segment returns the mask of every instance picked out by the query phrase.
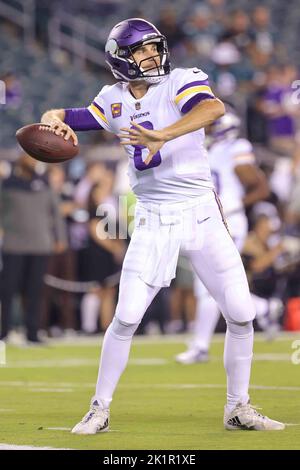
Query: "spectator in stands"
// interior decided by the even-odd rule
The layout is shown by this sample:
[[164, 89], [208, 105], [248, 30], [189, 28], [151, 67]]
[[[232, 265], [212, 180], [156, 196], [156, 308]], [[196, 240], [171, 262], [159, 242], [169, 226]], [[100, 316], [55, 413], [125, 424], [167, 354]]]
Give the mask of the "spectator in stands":
[[12, 301], [15, 295], [22, 293], [24, 297], [25, 313], [25, 322], [27, 333], [27, 340], [32, 343], [39, 343], [38, 332], [43, 281], [46, 270], [49, 255], [55, 250], [55, 245], [64, 246], [66, 242], [66, 233], [64, 221], [60, 213], [57, 199], [47, 183], [46, 179], [36, 173], [37, 162], [26, 154], [22, 154], [11, 176], [3, 182], [0, 201], [1, 213], [0, 218], [3, 230], [3, 268], [1, 274], [1, 301], [2, 305], [1, 324], [1, 339], [7, 339], [11, 326]]
[[256, 218], [253, 227], [246, 240], [243, 251], [243, 256], [252, 287], [252, 292], [263, 297], [267, 297], [271, 296], [275, 289], [276, 283], [275, 266], [275, 262], [284, 251], [284, 247], [279, 239], [274, 245], [271, 243], [274, 232], [274, 228], [271, 217], [265, 214], [259, 214]]
[[0, 162], [0, 186], [2, 182], [2, 181], [9, 177], [11, 173], [11, 164], [7, 161], [3, 160], [1, 161]]
[[180, 57], [185, 55], [186, 49], [186, 45], [187, 39], [182, 27], [178, 20], [176, 12], [172, 5], [167, 5], [162, 9], [160, 13], [160, 17], [157, 26], [158, 30], [164, 35], [168, 38], [168, 45], [170, 49], [172, 56], [178, 61], [180, 61]]
[[230, 24], [228, 28], [221, 34], [220, 41], [223, 42], [229, 42], [235, 45], [241, 54], [247, 54], [251, 45], [252, 40], [252, 36], [250, 26], [250, 19], [248, 14], [244, 10], [238, 9], [233, 12], [230, 16]]
[[209, 60], [211, 52], [217, 41], [217, 34], [216, 23], [212, 21], [211, 11], [205, 5], [197, 5], [189, 16], [184, 24], [183, 30], [186, 35], [188, 40], [185, 44], [189, 44], [188, 53], [194, 57], [198, 56], [202, 64], [203, 60]]
[[216, 24], [217, 27], [219, 31], [218, 37], [220, 37], [222, 32], [225, 28], [228, 19], [227, 4], [227, 0], [207, 0], [207, 4], [210, 10], [213, 20]]
[[22, 101], [22, 88], [21, 83], [17, 78], [12, 72], [9, 72], [4, 75], [0, 76], [0, 80], [4, 81], [5, 86], [6, 96], [6, 101], [5, 106], [8, 108], [14, 109], [18, 109]]
[[76, 206], [76, 210], [72, 214], [72, 221], [70, 224], [70, 245], [72, 249], [76, 250], [77, 256], [77, 269], [79, 274], [79, 278], [81, 281], [80, 274], [82, 270], [81, 266], [85, 260], [81, 259], [86, 255], [84, 251], [87, 245], [89, 231], [88, 224], [89, 219], [88, 206], [89, 195], [92, 187], [97, 183], [107, 184], [108, 181], [107, 176], [107, 170], [105, 165], [103, 162], [95, 161], [90, 161], [87, 166], [86, 171], [74, 189], [74, 202]]
[[271, 65], [268, 70], [265, 93], [263, 99], [263, 109], [268, 121], [268, 127], [269, 139], [271, 147], [274, 151], [282, 153], [285, 155], [290, 156], [294, 154], [296, 150], [295, 143], [295, 133], [296, 129], [295, 122], [295, 117], [299, 112], [298, 105], [293, 105], [292, 94], [294, 90], [291, 87], [292, 83], [296, 78], [296, 70], [294, 66], [290, 65]]
[[[257, 313], [256, 320], [260, 327], [265, 331], [267, 331], [270, 339], [279, 328], [278, 324], [278, 320], [282, 313], [283, 309], [283, 304], [277, 289], [280, 275], [276, 265], [285, 250], [281, 237], [277, 235], [274, 242], [274, 231], [278, 231], [278, 226], [274, 222], [274, 218], [262, 213], [256, 217], [252, 231], [248, 235], [243, 249], [242, 256], [248, 277], [251, 293], [256, 296], [256, 303]], [[265, 313], [261, 308], [259, 301], [260, 298], [268, 300], [269, 309]]]
[[82, 327], [85, 332], [90, 333], [96, 332], [100, 309], [101, 310], [100, 321], [101, 330], [104, 332], [111, 321], [115, 307], [116, 286], [118, 283], [118, 275], [125, 252], [126, 248], [124, 241], [119, 239], [118, 234], [119, 226], [117, 217], [118, 213], [117, 201], [112, 194], [112, 190], [114, 178], [112, 172], [107, 170], [106, 182], [97, 183], [92, 187], [89, 197], [88, 210], [89, 208], [89, 236], [87, 248], [85, 251], [85, 280], [93, 282], [99, 285], [91, 289], [89, 293], [83, 298], [81, 309]]
[[[61, 330], [68, 334], [72, 334], [76, 327], [75, 314], [74, 295], [63, 287], [56, 289], [49, 286], [45, 285], [43, 293], [42, 322], [42, 329], [48, 329], [51, 325], [51, 311], [57, 310], [57, 323]], [[50, 165], [48, 171], [50, 187], [57, 196], [59, 203], [59, 209], [61, 216], [65, 221], [67, 229], [69, 227], [72, 215], [76, 209], [76, 205], [73, 201], [73, 188], [72, 184], [66, 181], [66, 175], [62, 165]], [[47, 274], [55, 277], [59, 280], [74, 281], [76, 277], [74, 253], [70, 248], [70, 234], [68, 229], [68, 244], [56, 244], [55, 251], [50, 257], [48, 263]]]
[[211, 75], [215, 84], [218, 95], [224, 100], [229, 100], [238, 105], [236, 101], [237, 97], [237, 92], [242, 91], [248, 91], [251, 87], [251, 80], [253, 76], [253, 72], [250, 61], [241, 54], [235, 44], [229, 41], [224, 41], [217, 44], [211, 52], [211, 60], [213, 64]]
[[187, 257], [181, 255], [179, 257], [176, 272], [176, 277], [171, 284], [170, 301], [170, 320], [167, 327], [167, 332], [172, 334], [185, 331], [192, 331], [193, 323], [195, 317], [196, 305], [196, 298], [194, 294], [194, 273], [191, 264]]
[[268, 121], [266, 116], [264, 112], [264, 97], [266, 90], [265, 78], [263, 75], [261, 78], [261, 83], [257, 84], [256, 88], [253, 92], [248, 95], [247, 100], [246, 122], [247, 128], [247, 135], [249, 140], [253, 143], [260, 143], [267, 147], [268, 141]]
[[251, 29], [252, 39], [251, 58], [253, 63], [260, 67], [267, 65], [270, 61], [271, 58], [274, 53], [277, 40], [277, 36], [271, 23], [271, 17], [269, 8], [263, 5], [259, 5], [253, 10], [252, 17], [252, 24]]
[[295, 173], [293, 183], [291, 187], [290, 195], [288, 203], [286, 207], [285, 216], [286, 229], [288, 233], [300, 237], [300, 170], [299, 166], [295, 169]]

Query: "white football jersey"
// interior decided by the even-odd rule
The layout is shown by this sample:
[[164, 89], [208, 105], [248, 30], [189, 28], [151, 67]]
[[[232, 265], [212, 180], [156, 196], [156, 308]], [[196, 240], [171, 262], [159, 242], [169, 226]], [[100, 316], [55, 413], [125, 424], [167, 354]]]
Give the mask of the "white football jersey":
[[245, 164], [255, 164], [255, 159], [252, 146], [250, 142], [243, 138], [223, 140], [215, 143], [209, 148], [209, 161], [211, 169], [212, 178], [217, 192], [220, 198], [224, 212], [227, 217], [238, 210], [244, 211], [243, 199], [245, 191], [243, 186], [235, 172], [235, 167]]
[[[214, 97], [209, 85], [206, 74], [197, 68], [191, 69], [179, 69], [174, 70], [158, 84], [150, 86], [146, 94], [141, 99], [135, 99], [130, 92], [126, 82], [120, 82], [111, 86], [104, 86], [88, 108], [94, 117], [104, 129], [115, 134], [119, 134], [122, 127], [130, 127], [132, 120], [149, 129], [159, 130], [171, 125], [177, 121], [197, 103]], [[149, 150], [139, 146], [126, 146], [129, 162], [128, 173], [131, 187], [140, 202], [175, 202], [199, 196], [213, 187], [207, 153], [204, 146], [204, 130], [200, 129], [167, 142], [153, 158], [148, 166], [144, 162]]]

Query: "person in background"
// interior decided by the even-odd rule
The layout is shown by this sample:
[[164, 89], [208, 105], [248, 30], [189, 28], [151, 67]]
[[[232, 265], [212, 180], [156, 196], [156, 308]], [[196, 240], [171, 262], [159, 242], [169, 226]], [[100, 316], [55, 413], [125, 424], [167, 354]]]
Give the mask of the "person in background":
[[[50, 187], [56, 195], [59, 203], [59, 211], [66, 224], [68, 237], [68, 241], [66, 245], [56, 246], [56, 250], [50, 257], [48, 263], [47, 274], [63, 280], [74, 281], [76, 277], [75, 260], [74, 251], [70, 249], [70, 237], [69, 228], [72, 214], [76, 209], [76, 205], [73, 200], [73, 188], [71, 184], [66, 181], [66, 175], [63, 165], [51, 165], [48, 169], [48, 175]], [[43, 293], [42, 312], [42, 328], [50, 331], [53, 335], [58, 333], [73, 334], [76, 327], [74, 294], [63, 289], [58, 289], [45, 285]], [[51, 313], [54, 309], [57, 313], [56, 328], [51, 328]]]
[[0, 77], [0, 80], [4, 81], [5, 87], [6, 100], [5, 106], [10, 109], [18, 109], [22, 102], [22, 86], [20, 80], [11, 72], [7, 72], [6, 74]]
[[266, 88], [263, 98], [263, 110], [268, 122], [268, 128], [269, 142], [272, 150], [288, 156], [293, 156], [297, 161], [300, 160], [299, 153], [299, 144], [297, 145], [295, 140], [296, 132], [296, 124], [295, 117], [299, 115], [299, 108], [298, 104], [294, 104], [292, 84], [297, 77], [296, 68], [289, 64], [281, 66], [275, 65], [270, 66], [267, 73]]
[[38, 333], [43, 282], [47, 267], [48, 258], [55, 250], [57, 246], [61, 248], [66, 246], [66, 228], [63, 218], [60, 213], [58, 200], [44, 177], [39, 175], [36, 171], [38, 164], [35, 160], [23, 153], [20, 157], [10, 177], [3, 182], [0, 197], [0, 216], [3, 232], [3, 268], [1, 274], [1, 302], [2, 306], [1, 323], [1, 340], [7, 340], [11, 327], [12, 302], [15, 295], [22, 294], [24, 299], [26, 334], [29, 343], [39, 343]]
[[[277, 295], [276, 289], [277, 285], [278, 275], [276, 271], [276, 263], [285, 251], [284, 244], [279, 236], [275, 232], [276, 227], [273, 218], [262, 213], [257, 216], [252, 229], [247, 236], [242, 252], [242, 256], [247, 274], [251, 290], [255, 295], [257, 299], [267, 300], [270, 305], [281, 302]], [[269, 327], [270, 337], [279, 329], [278, 320], [278, 310], [270, 308], [267, 316], [257, 316], [256, 320], [259, 326], [264, 330]]]
[[230, 23], [228, 28], [224, 30], [220, 37], [220, 42], [229, 42], [235, 45], [241, 54], [248, 54], [249, 50], [251, 44], [252, 36], [250, 28], [250, 18], [248, 14], [244, 10], [240, 9], [236, 9], [230, 16]]
[[[266, 178], [257, 165], [252, 145], [247, 139], [241, 137], [241, 121], [233, 109], [227, 106], [227, 112], [207, 129], [208, 152], [212, 177], [214, 181], [216, 191], [220, 199], [230, 234], [237, 248], [241, 253], [248, 231], [248, 223], [245, 211], [259, 201], [269, 196], [269, 190]], [[208, 353], [213, 335], [220, 317], [220, 311], [213, 298], [200, 280], [195, 278], [195, 292], [197, 303], [193, 339], [186, 351], [177, 355], [176, 360], [183, 364], [189, 364], [197, 362], [206, 362], [208, 358]], [[255, 306], [256, 316], [267, 316], [270, 309], [269, 303], [252, 295], [252, 300]]]
[[196, 304], [196, 300], [194, 292], [194, 275], [190, 261], [186, 256], [180, 254], [178, 261], [176, 272], [176, 277], [172, 283], [170, 291], [170, 318], [167, 327], [167, 332], [170, 334], [179, 333], [186, 330], [191, 332], [195, 316]]
[[115, 198], [112, 194], [113, 176], [112, 172], [107, 171], [107, 177], [106, 184], [95, 184], [92, 189], [90, 194], [88, 203], [89, 217], [89, 238], [85, 257], [86, 265], [86, 280], [100, 284], [99, 286], [91, 289], [89, 293], [84, 297], [81, 307], [81, 317], [83, 330], [87, 333], [92, 333], [96, 332], [100, 309], [101, 309], [100, 322], [100, 327], [102, 331], [106, 330], [112, 319], [115, 307], [116, 299], [116, 290], [115, 286], [117, 283], [116, 276], [120, 270], [122, 261], [125, 254], [126, 246], [123, 240], [118, 239], [118, 225], [115, 217], [117, 206]]
[[252, 12], [252, 24], [251, 26], [252, 42], [250, 55], [253, 62], [257, 67], [261, 67], [267, 65], [270, 61], [277, 45], [278, 39], [271, 22], [271, 16], [270, 9], [263, 5], [257, 5]]
[[[85, 172], [75, 187], [73, 196], [76, 209], [72, 214], [69, 227], [70, 235], [70, 246], [75, 254], [76, 262], [77, 280], [84, 282], [89, 278], [86, 257], [86, 253], [88, 248], [89, 238], [89, 196], [94, 185], [101, 184], [105, 187], [108, 185], [110, 190], [111, 184], [107, 168], [104, 162], [97, 160], [89, 160]], [[95, 327], [95, 320], [90, 324], [88, 319], [93, 319], [98, 318], [100, 303], [99, 296], [90, 290], [80, 298], [80, 309], [79, 316], [84, 323], [80, 325], [86, 333], [90, 333], [94, 331]]]

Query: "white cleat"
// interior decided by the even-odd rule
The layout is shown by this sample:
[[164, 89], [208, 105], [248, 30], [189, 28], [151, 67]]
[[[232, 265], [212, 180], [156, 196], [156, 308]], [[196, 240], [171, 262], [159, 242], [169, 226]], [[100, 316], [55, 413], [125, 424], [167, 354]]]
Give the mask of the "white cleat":
[[284, 312], [284, 305], [281, 299], [273, 297], [269, 301], [269, 315], [270, 321], [274, 322], [278, 322], [278, 321], [282, 316]]
[[180, 363], [185, 365], [197, 363], [201, 363], [208, 362], [209, 359], [208, 352], [195, 347], [192, 347], [182, 353], [179, 354], [175, 356], [175, 360]]
[[276, 431], [285, 429], [285, 424], [271, 419], [266, 416], [261, 415], [254, 407], [249, 403], [245, 404], [237, 404], [237, 405], [232, 412], [227, 411], [227, 407], [225, 405], [224, 420], [224, 425], [225, 429], [230, 430], [245, 430], [268, 431]]
[[102, 432], [107, 432], [109, 429], [109, 416], [110, 414], [109, 409], [102, 409], [97, 400], [95, 400], [91, 405], [90, 409], [80, 422], [72, 429], [71, 433], [76, 434], [87, 435], [91, 435]]
[[269, 300], [268, 305], [268, 310], [266, 314], [261, 317], [257, 317], [256, 320], [259, 326], [264, 332], [267, 340], [271, 341], [275, 339], [281, 329], [279, 321], [280, 318], [283, 314], [284, 310], [284, 306], [283, 302], [279, 299], [274, 297]]

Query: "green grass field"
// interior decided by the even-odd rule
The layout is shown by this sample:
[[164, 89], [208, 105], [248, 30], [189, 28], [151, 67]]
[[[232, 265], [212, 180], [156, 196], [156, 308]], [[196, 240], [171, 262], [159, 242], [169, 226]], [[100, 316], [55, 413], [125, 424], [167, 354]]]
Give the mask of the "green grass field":
[[71, 435], [69, 430], [87, 410], [97, 375], [99, 348], [95, 341], [64, 344], [54, 343], [47, 347], [22, 349], [7, 347], [7, 366], [0, 366], [0, 414], [1, 418], [0, 447], [4, 444], [79, 449], [173, 449], [300, 449], [300, 366], [291, 363], [292, 345], [297, 336], [285, 336], [273, 343], [266, 343], [259, 337], [255, 344], [255, 359], [253, 364], [251, 398], [253, 404], [263, 407], [263, 412], [273, 418], [294, 424], [279, 432], [224, 431], [222, 423], [225, 394], [225, 375], [222, 363], [223, 337], [217, 336], [214, 341], [211, 352], [212, 358], [210, 363], [187, 366], [178, 365], [173, 360], [173, 356], [184, 349], [183, 338], [136, 338], [131, 354], [130, 363], [121, 380], [111, 408], [111, 432], [94, 436], [83, 436]]

